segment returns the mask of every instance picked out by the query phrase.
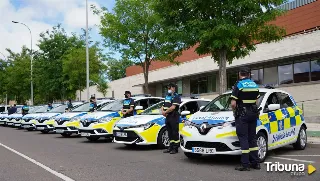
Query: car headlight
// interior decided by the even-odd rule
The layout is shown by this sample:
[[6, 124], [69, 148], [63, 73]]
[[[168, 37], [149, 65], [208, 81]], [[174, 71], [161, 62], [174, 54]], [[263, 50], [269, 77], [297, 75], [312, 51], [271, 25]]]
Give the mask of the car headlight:
[[69, 120], [72, 121], [70, 122], [77, 121], [79, 120], [79, 117], [75, 117]]
[[52, 116], [54, 117], [50, 117], [50, 120], [54, 119], [54, 121], [57, 116]]
[[97, 121], [100, 123], [104, 123], [109, 122], [114, 118], [110, 117], [104, 117], [106, 118], [102, 118]]
[[146, 130], [153, 126], [155, 124], [153, 123], [145, 123], [147, 124], [143, 124], [134, 126], [130, 126], [129, 128], [144, 128], [144, 130]]
[[188, 120], [185, 120], [184, 122], [184, 126], [192, 126], [192, 122]]

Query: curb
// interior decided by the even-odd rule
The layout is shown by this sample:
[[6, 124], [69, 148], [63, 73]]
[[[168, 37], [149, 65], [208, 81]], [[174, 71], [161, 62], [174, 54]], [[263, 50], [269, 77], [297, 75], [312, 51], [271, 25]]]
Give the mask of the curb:
[[308, 144], [320, 144], [320, 138], [318, 137], [310, 137], [306, 138], [308, 139]]

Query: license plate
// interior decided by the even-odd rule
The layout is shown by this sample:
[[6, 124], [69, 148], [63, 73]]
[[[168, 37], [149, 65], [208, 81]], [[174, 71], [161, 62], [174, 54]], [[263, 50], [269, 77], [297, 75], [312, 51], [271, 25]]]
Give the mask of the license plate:
[[21, 126], [21, 124], [15, 124], [15, 126]]
[[13, 123], [8, 123], [8, 125], [13, 125]]
[[64, 133], [64, 130], [60, 129], [58, 129], [57, 128], [56, 133]]
[[81, 136], [88, 137], [86, 136], [90, 136], [90, 133], [81, 133]]
[[116, 132], [116, 136], [119, 137], [127, 137], [127, 133], [123, 132]]
[[197, 153], [208, 154], [215, 154], [216, 153], [216, 149], [214, 148], [207, 148], [197, 147], [193, 147], [192, 150], [193, 153]]
[[26, 128], [30, 128], [30, 125], [25, 125], [22, 127]]
[[46, 128], [42, 127], [37, 127], [37, 130], [44, 130]]

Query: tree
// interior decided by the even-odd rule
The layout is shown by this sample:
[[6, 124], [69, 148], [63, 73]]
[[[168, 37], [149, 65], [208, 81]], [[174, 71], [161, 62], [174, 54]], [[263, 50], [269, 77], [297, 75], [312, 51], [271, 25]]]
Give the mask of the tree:
[[277, 8], [277, 6], [285, 2], [282, 0], [256, 1], [242, 0], [227, 0], [229, 1], [213, 0], [206, 1], [200, 0], [157, 0], [156, 10], [165, 20], [165, 24], [172, 29], [175, 29], [174, 33], [177, 39], [184, 43], [184, 48], [188, 48], [193, 46], [197, 46], [196, 51], [199, 55], [210, 54], [219, 65], [219, 72], [220, 94], [226, 91], [226, 65], [227, 61], [231, 64], [234, 59], [244, 57], [256, 49], [255, 42], [269, 42], [281, 40], [286, 30], [269, 23], [284, 12]]
[[110, 58], [107, 62], [107, 73], [106, 73], [109, 80], [113, 81], [116, 80], [123, 78], [126, 76], [126, 68], [133, 65], [134, 63], [131, 61], [125, 58], [120, 60], [118, 60]]
[[20, 53], [15, 53], [8, 49], [7, 50], [9, 53], [8, 59], [11, 63], [9, 65], [6, 69], [6, 77], [4, 80], [5, 85], [5, 89], [7, 93], [9, 98], [11, 98], [15, 100], [20, 104], [25, 103], [25, 101], [30, 99], [30, 50], [25, 47], [22, 47], [22, 49]]
[[35, 78], [34, 76], [35, 82], [36, 92], [40, 100], [48, 101], [65, 99], [66, 95], [70, 95], [71, 93], [64, 84], [67, 79], [68, 78], [63, 76], [63, 57], [67, 55], [71, 49], [80, 48], [84, 47], [84, 42], [81, 40], [74, 33], [72, 36], [68, 36], [64, 29], [59, 25], [52, 27], [52, 29], [40, 34], [39, 46], [39, 50], [35, 59], [34, 64]]
[[[107, 8], [102, 8], [102, 10], [93, 9], [95, 13], [101, 16], [100, 34], [104, 37], [105, 46], [106, 46], [122, 53], [123, 57], [127, 57], [137, 65], [142, 66], [144, 77], [144, 87], [145, 93], [149, 93], [148, 80], [149, 68], [152, 61], [167, 61], [174, 62], [174, 57], [180, 53], [179, 51], [176, 52], [175, 48], [180, 46], [177, 42], [175, 42], [171, 34], [167, 33], [167, 32], [162, 25], [162, 20], [154, 11], [154, 0], [117, 0], [114, 9], [113, 8], [114, 13], [108, 12]], [[173, 39], [170, 42], [169, 39]]]
[[0, 59], [0, 90], [1, 96], [0, 103], [5, 103], [5, 101], [6, 87], [5, 80], [7, 72], [7, 67], [8, 65], [7, 60], [3, 59]]
[[[63, 65], [63, 69], [64, 83], [69, 91], [72, 93], [69, 97], [73, 95], [75, 95], [76, 90], [82, 91], [86, 86], [86, 51], [85, 47], [80, 47], [82, 48], [74, 48], [70, 49], [62, 59]], [[101, 58], [99, 55], [99, 50], [96, 45], [89, 48], [89, 61], [90, 81], [96, 82], [100, 81], [100, 75], [104, 73], [106, 67], [103, 63]]]
[[107, 92], [107, 91], [109, 87], [105, 78], [106, 77], [101, 76], [96, 84], [97, 84], [97, 90], [102, 93], [104, 97], [106, 96]]

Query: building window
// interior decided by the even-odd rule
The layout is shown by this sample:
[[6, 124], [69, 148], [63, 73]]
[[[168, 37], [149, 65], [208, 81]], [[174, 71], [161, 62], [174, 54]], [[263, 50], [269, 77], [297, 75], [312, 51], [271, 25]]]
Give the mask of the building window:
[[277, 67], [270, 67], [268, 68], [264, 68], [264, 72], [263, 70], [264, 73], [263, 84], [273, 85], [277, 85], [278, 81], [278, 74]]
[[207, 93], [208, 91], [208, 77], [200, 77], [202, 78], [192, 79], [190, 81], [190, 93], [193, 94], [198, 94]]
[[183, 87], [182, 80], [178, 80], [180, 81], [177, 81], [177, 84], [176, 82], [178, 90], [177, 91], [178, 94], [182, 94], [183, 90]]
[[208, 92], [216, 92], [217, 91], [216, 88], [216, 77], [217, 79], [216, 75], [211, 75], [213, 76], [209, 76], [208, 79]]
[[315, 61], [311, 61], [311, 81], [316, 81], [320, 80], [320, 60], [313, 60]]
[[228, 74], [227, 77], [227, 88], [230, 89], [232, 88], [232, 85], [233, 87], [238, 80], [238, 75], [235, 73], [231, 74]]
[[252, 70], [251, 73], [251, 79], [257, 84], [262, 84], [263, 82], [263, 69], [255, 69], [257, 70]]
[[309, 79], [310, 75], [310, 63], [309, 61], [307, 62], [303, 62], [295, 63], [294, 66], [294, 83], [307, 82], [311, 79]]
[[293, 77], [292, 64], [288, 65], [286, 65], [278, 66], [279, 80], [279, 84], [289, 84], [293, 83]]

